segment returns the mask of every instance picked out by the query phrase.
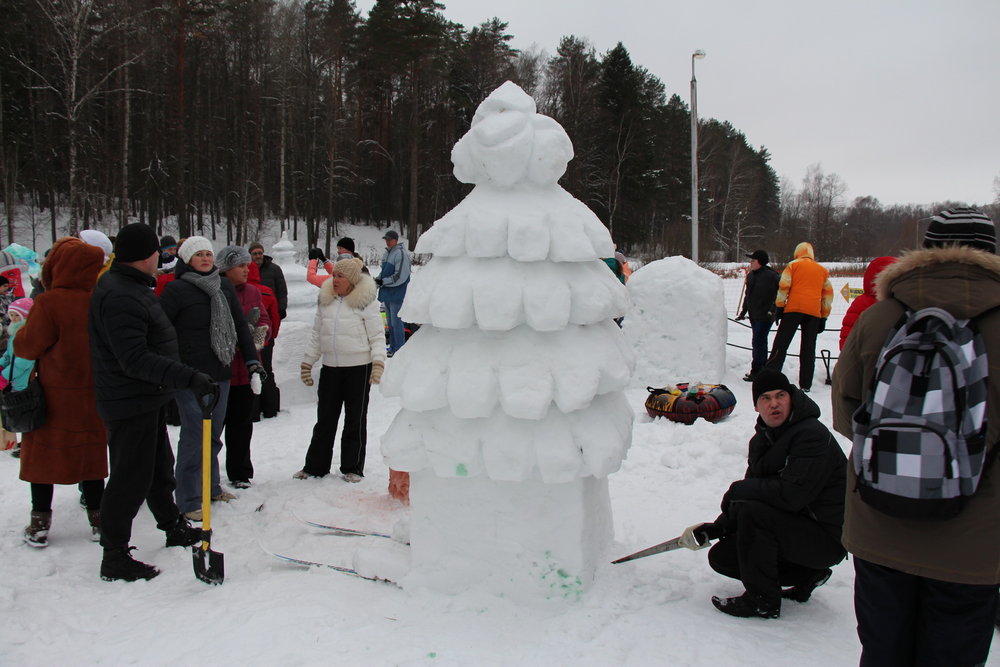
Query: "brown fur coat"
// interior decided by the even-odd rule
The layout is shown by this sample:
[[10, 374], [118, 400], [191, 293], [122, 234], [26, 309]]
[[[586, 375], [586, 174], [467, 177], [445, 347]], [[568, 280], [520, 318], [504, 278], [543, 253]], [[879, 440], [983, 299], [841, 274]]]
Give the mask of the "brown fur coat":
[[97, 413], [88, 334], [88, 311], [91, 294], [104, 261], [103, 250], [68, 236], [56, 241], [43, 268], [43, 280], [48, 290], [37, 298], [27, 320], [15, 338], [15, 355], [35, 361], [47, 403], [47, 422], [42, 428], [23, 435], [20, 478], [27, 482], [54, 484], [71, 484], [86, 480], [103, 479], [108, 473], [106, 428]]

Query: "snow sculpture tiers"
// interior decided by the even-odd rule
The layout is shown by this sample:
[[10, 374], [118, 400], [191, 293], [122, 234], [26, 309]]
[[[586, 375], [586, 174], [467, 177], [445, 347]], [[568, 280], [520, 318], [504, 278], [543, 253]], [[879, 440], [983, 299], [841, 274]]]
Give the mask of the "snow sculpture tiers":
[[385, 396], [399, 396], [402, 408], [382, 439], [382, 452], [392, 469], [411, 471], [411, 522], [412, 568], [406, 582], [452, 592], [474, 585], [517, 597], [577, 594], [591, 579], [612, 530], [606, 475], [618, 470], [630, 443], [633, 413], [623, 394], [634, 365], [633, 353], [612, 319], [625, 314], [629, 295], [600, 258], [614, 255], [610, 234], [595, 215], [556, 184], [573, 152], [569, 138], [555, 120], [535, 113], [534, 100], [509, 81], [480, 104], [469, 131], [451, 153], [457, 179], [477, 185], [470, 195], [419, 238], [415, 251], [435, 255], [412, 279], [400, 316], [423, 326], [389, 363], [381, 387]]

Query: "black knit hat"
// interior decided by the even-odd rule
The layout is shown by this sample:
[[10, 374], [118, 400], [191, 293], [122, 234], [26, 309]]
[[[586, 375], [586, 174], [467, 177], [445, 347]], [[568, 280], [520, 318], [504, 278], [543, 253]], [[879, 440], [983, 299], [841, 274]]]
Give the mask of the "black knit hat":
[[337, 241], [336, 246], [341, 247], [350, 252], [353, 253], [355, 252], [355, 243], [353, 239], [349, 237], [343, 237]]
[[132, 223], [122, 228], [116, 237], [114, 247], [116, 260], [122, 262], [129, 262], [145, 260], [155, 253], [159, 251], [159, 240], [154, 230], [149, 226], [143, 223]]
[[792, 386], [787, 377], [781, 372], [766, 368], [758, 372], [753, 381], [752, 386], [752, 396], [755, 405], [761, 394], [772, 391], [779, 390], [783, 390], [787, 392], [791, 392]]
[[166, 250], [170, 248], [178, 246], [177, 240], [173, 236], [169, 235], [164, 235], [166, 236], [161, 237], [159, 243], [160, 243], [159, 250]]
[[996, 235], [994, 223], [987, 215], [973, 208], [960, 207], [946, 210], [930, 218], [931, 222], [925, 234], [924, 241], [924, 248], [938, 247], [946, 245], [963, 245], [985, 250], [991, 253], [996, 253]]

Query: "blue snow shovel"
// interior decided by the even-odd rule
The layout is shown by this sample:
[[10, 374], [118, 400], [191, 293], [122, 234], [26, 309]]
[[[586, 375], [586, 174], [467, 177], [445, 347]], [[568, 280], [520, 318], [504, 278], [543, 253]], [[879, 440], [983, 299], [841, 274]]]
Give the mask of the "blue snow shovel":
[[211, 482], [211, 457], [212, 413], [219, 399], [219, 390], [216, 384], [212, 394], [204, 396], [199, 399], [203, 417], [202, 460], [202, 511], [203, 517], [201, 542], [193, 547], [193, 565], [195, 574], [198, 579], [209, 584], [218, 585], [224, 582], [224, 558], [222, 553], [211, 550]]

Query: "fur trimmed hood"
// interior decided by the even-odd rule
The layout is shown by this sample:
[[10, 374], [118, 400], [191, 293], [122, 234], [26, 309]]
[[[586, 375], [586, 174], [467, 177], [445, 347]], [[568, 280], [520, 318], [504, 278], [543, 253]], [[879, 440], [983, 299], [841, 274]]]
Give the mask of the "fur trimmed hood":
[[[348, 306], [357, 310], [362, 310], [375, 300], [377, 293], [377, 287], [370, 275], [363, 274], [358, 283], [344, 299]], [[329, 278], [322, 283], [318, 300], [320, 306], [329, 306], [337, 297], [333, 287], [333, 279]]]
[[903, 254], [897, 262], [887, 267], [876, 279], [878, 300], [885, 300], [893, 296], [913, 308], [935, 306], [944, 308], [959, 318], [973, 317], [986, 310], [1000, 305], [1000, 256], [966, 246], [950, 246], [941, 248], [918, 249]]

